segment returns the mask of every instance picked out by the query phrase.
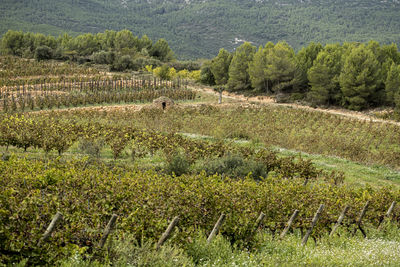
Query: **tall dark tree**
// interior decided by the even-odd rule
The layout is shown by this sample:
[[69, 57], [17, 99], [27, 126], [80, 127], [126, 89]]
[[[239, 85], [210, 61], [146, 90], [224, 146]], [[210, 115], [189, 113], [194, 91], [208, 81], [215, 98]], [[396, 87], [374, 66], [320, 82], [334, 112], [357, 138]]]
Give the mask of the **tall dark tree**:
[[387, 104], [392, 105], [394, 105], [396, 101], [395, 101], [398, 94], [400, 94], [400, 65], [396, 65], [395, 63], [392, 63], [385, 82], [385, 86], [386, 100]]
[[249, 64], [253, 59], [254, 54], [256, 48], [248, 42], [246, 42], [237, 48], [232, 59], [229, 69], [229, 74], [228, 87], [232, 90], [246, 90], [251, 88], [251, 84], [250, 77], [248, 72]]
[[294, 83], [295, 90], [298, 92], [305, 92], [309, 91], [310, 85], [309, 86], [308, 73], [309, 69], [313, 66], [314, 61], [319, 53], [324, 47], [319, 43], [311, 42], [307, 47], [303, 47], [297, 54], [295, 58], [296, 66], [295, 76]]
[[264, 51], [263, 47], [259, 47], [258, 51], [255, 53], [252, 62], [250, 62], [249, 67], [249, 73], [252, 87], [256, 90], [261, 92], [262, 91], [268, 91], [268, 79], [266, 75], [266, 71], [267, 62], [265, 50]]
[[347, 57], [339, 79], [340, 81], [341, 88], [344, 98], [344, 104], [347, 108], [355, 110], [360, 110], [371, 106], [377, 94], [378, 87], [381, 82], [381, 75], [378, 61], [372, 51], [363, 45], [360, 45], [353, 49]]
[[231, 63], [232, 59], [232, 55], [229, 52], [222, 48], [219, 52], [217, 56], [212, 60], [210, 65], [212, 74], [213, 74], [215, 80], [215, 84], [218, 85], [226, 85], [229, 79], [229, 67]]
[[166, 40], [164, 39], [159, 39], [153, 46], [150, 51], [150, 55], [157, 58], [162, 61], [166, 62], [174, 59], [174, 55], [173, 51], [170, 48]]
[[342, 64], [342, 57], [343, 53], [342, 48], [338, 45], [326, 45], [323, 51], [320, 52], [314, 62], [312, 67], [308, 70], [308, 77], [309, 83], [311, 87], [308, 95], [311, 101], [316, 104], [338, 104], [341, 99], [341, 94], [339, 81], [339, 77], [341, 72]]
[[211, 85], [209, 86], [215, 85], [215, 79], [213, 74], [211, 70], [211, 61], [205, 61], [202, 65], [201, 69], [200, 78], [201, 83], [205, 84], [206, 85]]
[[273, 92], [282, 92], [289, 88], [292, 86], [295, 73], [296, 69], [295, 58], [295, 54], [293, 48], [289, 46], [286, 42], [278, 42], [272, 49], [268, 50], [267, 57], [267, 61], [266, 74], [269, 80], [271, 80], [273, 86], [272, 89]]

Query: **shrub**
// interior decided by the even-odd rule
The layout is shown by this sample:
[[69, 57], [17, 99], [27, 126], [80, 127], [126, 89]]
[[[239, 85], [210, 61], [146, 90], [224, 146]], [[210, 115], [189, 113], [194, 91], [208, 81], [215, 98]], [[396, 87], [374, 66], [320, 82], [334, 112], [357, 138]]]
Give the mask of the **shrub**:
[[202, 68], [201, 67], [200, 76], [200, 82], [206, 85], [215, 85], [215, 78], [211, 70], [211, 68], [209, 64], [204, 64]]
[[154, 69], [154, 73], [155, 75], [163, 80], [170, 80], [171, 78], [170, 74], [170, 70], [168, 66], [168, 65], [165, 64], [162, 66]]
[[200, 66], [199, 62], [195, 61], [176, 61], [168, 63], [169, 67], [176, 69], [178, 71], [185, 70], [192, 71], [196, 70], [200, 70]]
[[113, 63], [115, 59], [115, 53], [113, 52], [99, 51], [101, 52], [95, 53], [92, 55], [92, 59], [95, 64], [107, 64], [109, 65]]
[[227, 240], [220, 235], [216, 236], [212, 243], [209, 244], [206, 239], [206, 235], [200, 232], [198, 232], [196, 237], [193, 243], [191, 243], [186, 246], [186, 251], [196, 265], [213, 266], [218, 262], [221, 266], [228, 265], [233, 257], [234, 253], [232, 249], [231, 245], [228, 240]]
[[132, 69], [136, 71], [140, 70], [146, 67], [147, 66], [157, 67], [161, 65], [161, 61], [157, 60], [158, 59], [150, 58], [138, 57], [133, 60], [133, 64]]
[[268, 175], [268, 171], [266, 167], [260, 162], [250, 159], [245, 159], [240, 155], [231, 155], [231, 154], [220, 158], [212, 159], [205, 162], [203, 168], [207, 175], [220, 174], [218, 175], [227, 176], [233, 178], [243, 178], [250, 174], [253, 178], [258, 179], [261, 177], [265, 177]]
[[35, 53], [35, 59], [39, 61], [44, 60], [48, 60], [52, 58], [53, 56], [53, 52], [51, 48], [47, 46], [40, 46], [36, 48]]
[[188, 173], [190, 166], [190, 164], [183, 152], [175, 152], [175, 153], [167, 158], [167, 162], [165, 171], [169, 174], [174, 174], [178, 176], [180, 176], [186, 173]]
[[124, 71], [128, 69], [133, 69], [134, 65], [132, 60], [130, 56], [126, 55], [115, 59], [110, 69], [113, 71]]

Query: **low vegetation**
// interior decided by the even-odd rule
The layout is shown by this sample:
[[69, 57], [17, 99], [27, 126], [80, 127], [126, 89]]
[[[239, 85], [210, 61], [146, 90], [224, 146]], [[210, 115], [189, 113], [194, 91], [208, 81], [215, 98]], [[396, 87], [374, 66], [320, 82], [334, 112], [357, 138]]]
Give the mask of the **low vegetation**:
[[[85, 160], [62, 161], [64, 160], [34, 161], [12, 157], [0, 163], [1, 176], [1, 239], [2, 263], [10, 263], [29, 258], [30, 264], [54, 263], [59, 260], [79, 254], [103, 257], [105, 252], [97, 249], [102, 230], [110, 217], [114, 213], [119, 215], [116, 237], [120, 239], [128, 235], [141, 244], [159, 238], [171, 219], [176, 215], [180, 215], [179, 230], [169, 241], [178, 246], [186, 246], [188, 238], [194, 238], [198, 230], [211, 231], [213, 225], [221, 212], [228, 215], [220, 233], [238, 248], [256, 248], [264, 244], [252, 236], [253, 225], [259, 213], [263, 211], [266, 215], [263, 228], [274, 234], [280, 233], [291, 214], [296, 208], [301, 211], [293, 227], [304, 232], [308, 227], [317, 207], [323, 202], [326, 206], [313, 236], [317, 238], [330, 232], [332, 226], [346, 203], [351, 206], [342, 229], [352, 232], [359, 213], [366, 201], [371, 200], [364, 222], [368, 227], [377, 228], [391, 202], [400, 200], [400, 192], [388, 188], [376, 189], [369, 187], [363, 189], [316, 182], [309, 186], [304, 186], [303, 180], [292, 180], [279, 177], [263, 178], [257, 182], [249, 176], [242, 179], [231, 179], [215, 175], [209, 176], [205, 174], [176, 176], [164, 175], [151, 171], [127, 170], [121, 167], [90, 163]], [[55, 232], [50, 240], [44, 244], [36, 245], [55, 212], [60, 210], [65, 217], [59, 231]], [[395, 216], [394, 223], [399, 220]]]

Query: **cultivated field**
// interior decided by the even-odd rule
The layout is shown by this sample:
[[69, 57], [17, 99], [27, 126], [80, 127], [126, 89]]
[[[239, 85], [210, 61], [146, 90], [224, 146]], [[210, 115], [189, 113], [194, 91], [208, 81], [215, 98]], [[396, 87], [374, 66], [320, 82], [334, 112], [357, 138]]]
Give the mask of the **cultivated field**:
[[[212, 91], [180, 80], [163, 81], [147, 76], [110, 75], [94, 68], [53, 63], [21, 62], [14, 58], [1, 58], [2, 80], [0, 127], [0, 141], [2, 156], [0, 165], [0, 265], [118, 266], [275, 266], [279, 265], [370, 266], [394, 266], [399, 263], [400, 241], [399, 231], [400, 209], [396, 204], [400, 201], [400, 126], [389, 121], [370, 119], [364, 114], [356, 115], [339, 111], [322, 111], [298, 106], [275, 103], [269, 99], [254, 99], [225, 94], [222, 104], [216, 104], [218, 96]], [[166, 96], [175, 101], [175, 105], [163, 107], [151, 103], [161, 96]], [[217, 221], [221, 222], [216, 237], [210, 235]], [[22, 64], [33, 64], [28, 71], [22, 72]], [[344, 220], [334, 227], [342, 213]]]

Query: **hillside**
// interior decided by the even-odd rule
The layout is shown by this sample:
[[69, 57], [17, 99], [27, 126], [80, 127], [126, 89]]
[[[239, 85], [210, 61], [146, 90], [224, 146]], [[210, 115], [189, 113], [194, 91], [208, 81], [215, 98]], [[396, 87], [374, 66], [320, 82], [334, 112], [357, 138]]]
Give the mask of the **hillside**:
[[272, 1], [264, 0], [117, 0], [70, 0], [66, 1], [56, 0], [3, 0], [0, 9], [0, 34], [4, 33], [9, 29], [39, 32], [58, 35], [63, 32], [74, 34], [89, 32], [102, 32], [107, 29], [119, 30], [126, 28], [138, 35], [146, 34], [153, 39], [165, 38], [179, 57], [183, 58], [214, 57], [222, 46], [230, 51], [241, 44], [241, 40], [250, 41], [257, 45], [264, 44], [268, 41], [286, 40], [295, 50], [312, 41], [327, 43], [350, 41], [367, 41], [372, 39], [385, 43], [395, 42], [400, 44], [400, 16], [400, 4], [398, 0], [389, 0], [385, 1], [369, 0], [365, 1], [289, 0]]

